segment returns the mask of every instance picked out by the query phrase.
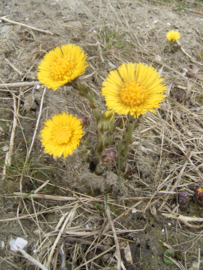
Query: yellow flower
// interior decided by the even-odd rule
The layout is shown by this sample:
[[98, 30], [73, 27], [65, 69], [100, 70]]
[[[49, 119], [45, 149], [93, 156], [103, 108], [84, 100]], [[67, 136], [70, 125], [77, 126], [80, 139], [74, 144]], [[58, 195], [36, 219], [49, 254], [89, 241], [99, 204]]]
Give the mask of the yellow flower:
[[168, 40], [168, 41], [172, 41], [175, 42], [175, 41], [180, 39], [181, 36], [179, 32], [174, 30], [172, 30], [168, 32], [166, 36]]
[[119, 114], [130, 114], [136, 117], [148, 111], [155, 112], [155, 108], [159, 108], [160, 104], [166, 96], [165, 93], [167, 88], [165, 84], [162, 84], [163, 79], [162, 79], [157, 71], [153, 67], [146, 65], [142, 63], [129, 63], [127, 64], [123, 64], [116, 70], [110, 72], [105, 82], [103, 82], [102, 94], [105, 98], [108, 109], [118, 113]]
[[45, 126], [44, 128], [41, 132], [41, 141], [46, 153], [47, 153], [54, 156], [52, 157], [59, 157], [63, 155], [64, 158], [72, 154], [79, 144], [84, 132], [82, 128], [82, 126], [81, 121], [77, 119], [77, 118], [70, 114], [70, 115], [64, 112], [61, 114], [57, 114], [52, 117], [53, 118], [48, 120], [45, 122]]
[[68, 44], [61, 47], [56, 48], [45, 55], [38, 68], [38, 78], [40, 82], [49, 88], [56, 90], [58, 87], [71, 82], [79, 76], [83, 74], [88, 64], [85, 60], [87, 56], [82, 49], [74, 44]]

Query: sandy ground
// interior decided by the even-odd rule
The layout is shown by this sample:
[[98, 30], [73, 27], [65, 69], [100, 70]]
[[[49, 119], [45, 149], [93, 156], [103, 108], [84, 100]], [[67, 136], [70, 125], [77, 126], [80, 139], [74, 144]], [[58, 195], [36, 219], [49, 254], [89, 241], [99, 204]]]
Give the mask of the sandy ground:
[[[114, 221], [123, 262], [122, 269], [192, 269], [203, 269], [202, 231], [201, 226], [203, 219], [198, 222], [192, 218], [203, 218], [201, 210], [193, 199], [194, 186], [203, 185], [202, 158], [203, 97], [202, 92], [203, 70], [203, 16], [201, 0], [198, 5], [190, 3], [186, 6], [178, 6], [173, 3], [169, 6], [163, 5], [156, 5], [147, 1], [119, 0], [101, 1], [103, 0], [19, 1], [12, 0], [0, 2], [0, 14], [1, 18], [0, 31], [0, 112], [1, 183], [0, 211], [1, 215], [0, 226], [0, 257], [1, 269], [36, 269], [33, 263], [23, 257], [21, 253], [11, 252], [8, 244], [11, 237], [21, 237], [29, 241], [25, 251], [50, 269], [117, 269], [118, 257], [115, 253], [114, 239], [105, 205], [104, 192], [110, 188], [117, 171], [117, 163], [109, 169], [115, 174], [102, 180], [91, 172], [90, 159], [78, 150], [70, 157], [56, 160], [43, 153], [39, 135], [45, 119], [64, 111], [76, 115], [83, 114], [88, 115], [91, 124], [86, 131], [92, 149], [96, 142], [95, 120], [88, 102], [77, 94], [71, 87], [61, 87], [56, 91], [49, 89], [44, 92], [44, 88], [37, 80], [37, 68], [44, 54], [57, 46], [69, 43], [80, 45], [88, 55], [89, 66], [81, 79], [82, 83], [91, 87], [101, 111], [105, 111], [105, 103], [100, 94], [102, 83], [110, 71], [125, 62], [143, 62], [156, 67], [164, 78], [168, 88], [168, 97], [157, 114], [145, 114], [134, 133], [130, 156], [122, 175], [133, 168], [136, 172], [132, 178], [124, 177], [121, 184], [126, 195], [120, 200], [115, 185], [108, 195], [110, 214]], [[183, 188], [190, 194], [190, 201], [186, 209], [179, 209], [177, 201], [177, 192]], [[177, 29], [181, 34], [180, 45], [169, 46], [165, 34], [172, 29]], [[51, 195], [51, 199], [31, 197], [25, 199], [25, 195], [40, 187], [46, 180], [50, 180], [37, 194]], [[175, 251], [176, 264], [170, 265], [163, 262], [164, 253], [167, 248]], [[94, 248], [94, 244], [101, 244], [110, 250], [105, 253], [103, 248]], [[127, 262], [126, 247], [130, 247], [131, 258]], [[5, 167], [5, 162], [10, 154], [10, 166]], [[34, 144], [31, 152], [28, 150], [34, 138]], [[189, 223], [185, 222], [184, 216], [190, 217]], [[118, 131], [115, 137], [115, 146], [119, 136]], [[37, 118], [40, 124], [36, 130]], [[64, 221], [68, 224], [63, 229]], [[32, 136], [37, 131], [35, 138]], [[106, 184], [100, 182], [104, 180]]]

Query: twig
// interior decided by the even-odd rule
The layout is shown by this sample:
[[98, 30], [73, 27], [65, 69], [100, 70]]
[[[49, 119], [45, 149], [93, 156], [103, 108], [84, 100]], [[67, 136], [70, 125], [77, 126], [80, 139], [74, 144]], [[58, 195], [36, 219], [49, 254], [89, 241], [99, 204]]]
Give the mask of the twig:
[[77, 202], [72, 202], [74, 203], [69, 203], [68, 205], [64, 205], [59, 207], [59, 206], [48, 208], [44, 210], [40, 211], [35, 214], [24, 215], [22, 216], [11, 218], [4, 219], [0, 219], [0, 222], [5, 222], [12, 221], [16, 220], [23, 219], [31, 218], [36, 216], [36, 214], [39, 215], [46, 213], [50, 213], [55, 212], [58, 210], [66, 209], [71, 207]]
[[5, 60], [21, 77], [22, 75], [24, 74], [20, 71], [12, 64], [10, 62], [6, 57]]
[[198, 257], [197, 270], [201, 269], [200, 268], [201, 259], [200, 248], [198, 248]]
[[103, 251], [107, 250], [109, 247], [110, 246], [107, 246], [95, 243], [92, 243], [92, 241], [85, 240], [82, 238], [80, 238], [70, 237], [69, 236], [65, 239], [67, 239], [67, 241], [73, 242], [77, 242], [85, 245], [89, 245], [90, 247], [90, 245], [99, 249]]
[[131, 207], [129, 208], [121, 214], [115, 218], [113, 222], [117, 221], [119, 219], [123, 216], [127, 214], [128, 214], [128, 212], [137, 206], [141, 203], [143, 202], [141, 201], [138, 202]]
[[12, 88], [31, 86], [36, 85], [41, 83], [39, 81], [35, 81], [33, 82], [24, 82], [10, 83], [0, 84], [0, 88]]
[[104, 59], [102, 55], [102, 51], [99, 41], [97, 41], [97, 44], [100, 57], [101, 61], [104, 62]]
[[58, 234], [58, 235], [53, 245], [47, 261], [46, 266], [48, 269], [50, 264], [50, 263], [55, 250], [56, 246], [60, 239], [63, 232], [64, 232], [64, 228], [65, 229], [68, 222], [72, 215], [74, 215], [76, 210], [77, 205], [76, 205], [69, 214], [66, 219]]
[[[123, 199], [124, 201], [127, 200], [147, 200], [151, 198], [151, 196], [148, 196], [144, 197], [127, 197]], [[158, 198], [158, 196], [157, 196], [153, 198]], [[130, 207], [130, 209], [131, 209], [131, 208]]]
[[[187, 151], [185, 155], [187, 158], [188, 160], [187, 159], [185, 162], [179, 174], [175, 183], [172, 187], [170, 191], [171, 192], [173, 192], [179, 184], [182, 178], [182, 176], [188, 164], [188, 161], [189, 160], [191, 155], [192, 153], [189, 151]], [[160, 206], [159, 210], [161, 210], [167, 201], [170, 195], [171, 194], [168, 194], [165, 199], [161, 206]], [[147, 207], [146, 208], [147, 210]]]
[[86, 262], [82, 264], [73, 270], [77, 270], [82, 268], [81, 267], [87, 264], [88, 264], [94, 260], [95, 260], [107, 253], [114, 249], [115, 249], [115, 244], [112, 248], [111, 246], [108, 250], [106, 250], [93, 258]]
[[49, 31], [40, 29], [35, 27], [30, 26], [17, 22], [10, 20], [6, 18], [5, 17], [5, 16], [1, 17], [0, 18], [1, 20], [14, 24], [19, 25], [25, 27], [29, 29], [36, 30], [36, 31], [44, 33], [53, 35], [53, 33]]
[[22, 249], [20, 248], [18, 248], [18, 251], [28, 260], [38, 267], [43, 270], [48, 270], [47, 268], [38, 261], [31, 256]]
[[153, 60], [154, 62], [159, 64], [163, 66], [167, 69], [172, 71], [177, 74], [181, 77], [185, 79], [185, 76], [176, 70], [170, 67], [164, 63], [160, 61], [156, 60]]
[[185, 9], [187, 10], [194, 13], [203, 15], [203, 12], [202, 12], [195, 10], [189, 9]]
[[16, 213], [17, 219], [17, 221], [26, 238], [28, 237], [28, 236], [21, 223], [19, 216], [20, 210], [22, 206], [22, 201], [20, 201], [18, 205]]
[[33, 136], [31, 144], [25, 160], [25, 162], [26, 164], [30, 156], [34, 143], [38, 127], [40, 119], [42, 112], [42, 110], [44, 98], [46, 92], [46, 88], [45, 86], [42, 94], [42, 96], [40, 106], [40, 107], [37, 120]]
[[61, 256], [61, 263], [60, 270], [66, 270], [67, 269], [66, 266], [66, 254], [64, 250], [64, 240], [62, 244], [61, 244], [59, 252]]
[[121, 270], [121, 259], [120, 248], [116, 232], [111, 216], [110, 212], [109, 207], [106, 202], [106, 200], [103, 201], [105, 201], [106, 211], [107, 216], [112, 229], [113, 234], [114, 238], [114, 240], [116, 247], [117, 263], [117, 270]]
[[2, 180], [6, 179], [5, 178], [6, 170], [11, 164], [11, 158], [13, 150], [15, 134], [15, 132], [17, 124], [17, 118], [18, 110], [16, 104], [16, 98], [13, 94], [13, 105], [14, 109], [13, 120], [13, 125], [10, 139], [10, 143], [9, 150], [6, 154], [5, 159], [5, 163], [3, 169], [2, 175]]
[[85, 237], [83, 236], [87, 237], [96, 235], [101, 233], [101, 230], [89, 231], [91, 232], [83, 231], [77, 231], [79, 232], [73, 231], [68, 230], [64, 232], [66, 233], [66, 234], [74, 236], [78, 236]]
[[162, 213], [163, 216], [165, 216], [169, 218], [173, 218], [181, 221], [184, 222], [185, 225], [191, 228], [197, 228], [195, 229], [203, 228], [203, 225], [193, 225], [188, 222], [201, 222], [201, 223], [203, 222], [203, 218], [199, 218], [191, 217], [184, 216], [176, 213], [177, 214], [168, 214]]
[[181, 47], [180, 48], [185, 55], [190, 58], [191, 61], [202, 66], [203, 66], [203, 64], [197, 61], [195, 61], [195, 60], [192, 56], [187, 53], [178, 40], [176, 40], [177, 44]]
[[38, 188], [34, 191], [34, 194], [36, 194], [49, 183], [49, 180], [46, 181]]

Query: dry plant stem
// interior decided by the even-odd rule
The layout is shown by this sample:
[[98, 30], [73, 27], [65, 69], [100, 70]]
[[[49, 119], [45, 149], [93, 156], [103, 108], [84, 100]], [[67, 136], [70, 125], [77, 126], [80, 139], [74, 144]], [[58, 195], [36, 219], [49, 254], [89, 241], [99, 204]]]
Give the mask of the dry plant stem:
[[56, 270], [57, 266], [59, 252], [59, 248], [57, 248], [52, 260], [52, 264], [53, 270]]
[[71, 242], [76, 242], [86, 245], [92, 246], [97, 248], [103, 251], [108, 250], [109, 246], [105, 246], [100, 244], [94, 243], [92, 245], [92, 242], [87, 240], [81, 239], [83, 238], [79, 238], [69, 237], [69, 235], [66, 239]]
[[37, 120], [33, 136], [31, 144], [28, 152], [26, 158], [25, 162], [26, 164], [30, 156], [34, 143], [36, 135], [38, 129], [39, 123], [41, 117], [43, 105], [44, 98], [46, 91], [46, 86], [43, 91], [41, 100], [40, 105], [40, 107]]
[[22, 249], [18, 248], [18, 250], [23, 256], [25, 258], [31, 262], [36, 266], [43, 270], [48, 270], [47, 268], [38, 261], [28, 254]]
[[101, 233], [101, 230], [89, 231], [91, 232], [84, 231], [80, 231], [76, 232], [78, 231], [68, 230], [70, 231], [66, 230], [65, 233], [69, 235], [75, 236], [79, 236], [84, 237], [85, 235], [85, 237], [97, 235], [97, 234]]
[[185, 55], [189, 57], [191, 61], [202, 66], [203, 66], [203, 64], [197, 61], [195, 61], [195, 59], [190, 55], [186, 52], [178, 40], [176, 41], [178, 45], [179, 45], [181, 50]]
[[[170, 191], [171, 192], [172, 192], [176, 189], [179, 184], [181, 180], [181, 178], [188, 163], [188, 160], [190, 160], [190, 157], [192, 153], [190, 153], [189, 151], [185, 154], [187, 158], [187, 159], [184, 164], [179, 174], [175, 183], [172, 187]], [[163, 208], [168, 199], [170, 195], [171, 194], [168, 194], [165, 199], [165, 201], [164, 201], [159, 209], [160, 211]], [[148, 205], [146, 208], [147, 210]]]
[[6, 57], [5, 60], [21, 77], [22, 75], [24, 74], [20, 71], [12, 64], [10, 62]]
[[106, 199], [105, 201], [106, 213], [111, 227], [112, 229], [113, 234], [116, 247], [117, 263], [117, 270], [120, 270], [121, 268], [121, 259], [120, 248], [116, 232], [111, 216], [110, 212], [109, 207], [106, 202]]
[[102, 55], [102, 51], [99, 41], [97, 41], [97, 43], [95, 44], [97, 44], [100, 57], [101, 61], [104, 62], [104, 59]]
[[64, 231], [69, 220], [72, 216], [73, 215], [75, 215], [75, 213], [77, 205], [76, 205], [69, 214], [67, 213], [68, 215], [63, 225], [60, 230], [56, 239], [53, 245], [47, 261], [46, 266], [48, 269], [50, 264], [50, 263], [54, 253], [56, 247], [60, 239], [62, 234]]
[[173, 218], [181, 221], [184, 222], [185, 225], [191, 228], [195, 228], [198, 229], [203, 228], [203, 225], [193, 225], [188, 222], [201, 222], [201, 223], [203, 222], [203, 218], [199, 218], [189, 217], [178, 214], [166, 214], [162, 213], [162, 215], [167, 217], [169, 218]]
[[2, 180], [6, 179], [5, 178], [6, 173], [6, 169], [11, 165], [11, 158], [13, 150], [15, 134], [15, 132], [17, 124], [17, 120], [18, 110], [16, 104], [16, 99], [14, 95], [13, 98], [13, 105], [14, 109], [13, 120], [13, 125], [10, 139], [10, 143], [9, 150], [6, 154], [5, 159], [5, 164], [3, 168], [2, 176]]
[[[151, 199], [151, 196], [147, 196], [149, 197], [128, 197], [123, 199], [124, 201], [127, 200], [142, 200]], [[159, 197], [155, 197], [153, 198], [157, 198]], [[176, 194], [176, 193], [175, 192], [175, 194]], [[135, 206], [134, 205], [134, 207], [135, 207]], [[130, 207], [130, 209], [131, 209], [131, 208]]]
[[17, 218], [16, 218], [18, 223], [26, 238], [28, 237], [26, 236], [28, 236], [21, 223], [19, 216], [20, 211], [22, 203], [22, 201], [20, 201], [18, 205], [18, 207], [16, 213]]
[[62, 222], [63, 224], [65, 217], [66, 219], [66, 215], [63, 215], [60, 219], [58, 223], [53, 232], [49, 233], [45, 235], [45, 239], [41, 242], [40, 241], [40, 246], [39, 244], [37, 250], [36, 248], [36, 253], [39, 253], [42, 249], [43, 244], [48, 240], [49, 242], [49, 237], [53, 235], [54, 233], [54, 235], [58, 233], [59, 227], [60, 229]]
[[32, 199], [30, 198], [45, 199], [51, 200], [62, 201], [77, 201], [77, 198], [72, 197], [58, 196], [51, 195], [37, 194], [31, 194], [29, 195], [28, 193], [14, 192], [16, 193], [12, 193], [16, 196], [24, 198], [23, 197], [29, 198]]
[[181, 77], [185, 79], [185, 76], [176, 70], [170, 67], [164, 63], [160, 61], [156, 60], [153, 60], [154, 62], [159, 64], [166, 68], [167, 69], [172, 71]]
[[200, 268], [200, 261], [201, 257], [200, 248], [198, 248], [198, 258], [197, 269], [199, 270]]
[[136, 207], [137, 206], [143, 202], [141, 201], [138, 202], [128, 209], [121, 214], [115, 218], [113, 222], [117, 221], [118, 220], [125, 215], [129, 213], [129, 211]]
[[97, 259], [107, 253], [114, 249], [115, 249], [115, 244], [112, 248], [111, 246], [108, 250], [106, 250], [93, 258], [86, 262], [74, 269], [74, 270], [78, 270], [79, 269], [83, 266], [90, 263], [91, 262]]
[[[59, 206], [55, 207], [47, 208], [46, 210], [40, 211], [35, 214], [40, 215], [46, 213], [52, 213], [56, 211], [64, 209], [68, 209], [74, 206], [76, 202], [72, 202], [74, 203], [70, 203], [67, 205], [65, 205], [58, 207]], [[17, 220], [31, 218], [37, 216], [34, 214], [28, 214], [30, 215], [26, 215], [13, 218], [4, 219], [0, 219], [0, 222], [5, 222]]]
[[45, 187], [49, 182], [49, 180], [46, 181], [38, 188], [34, 191], [34, 194], [38, 193], [41, 189]]
[[188, 270], [182, 265], [183, 264], [176, 261], [176, 260], [171, 257], [169, 257], [164, 254], [164, 258], [165, 257], [172, 261], [175, 265], [179, 267], [180, 270]]
[[40, 32], [53, 35], [53, 33], [49, 31], [40, 29], [35, 27], [30, 26], [20, 23], [7, 19], [4, 15], [3, 17], [0, 17], [1, 20], [14, 24], [22, 26], [27, 28], [30, 29]]
[[64, 250], [64, 240], [60, 247], [59, 251], [61, 258], [61, 265], [60, 270], [66, 270], [67, 269], [66, 266], [66, 254]]
[[10, 83], [0, 84], [0, 88], [15, 88], [27, 86], [32, 86], [40, 84], [40, 83], [39, 81], [35, 81], [33, 82], [24, 82]]

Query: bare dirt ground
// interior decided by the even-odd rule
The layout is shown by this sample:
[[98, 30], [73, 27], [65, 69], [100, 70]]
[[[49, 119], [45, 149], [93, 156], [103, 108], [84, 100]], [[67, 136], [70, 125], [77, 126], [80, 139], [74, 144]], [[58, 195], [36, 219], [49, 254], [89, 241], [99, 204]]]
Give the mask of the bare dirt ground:
[[[120, 0], [61, 0], [5, 1], [1, 0], [0, 7], [1, 22], [0, 27], [0, 139], [1, 176], [0, 219], [0, 269], [40, 269], [19, 252], [10, 251], [9, 242], [12, 237], [20, 237], [29, 241], [25, 251], [48, 269], [118, 269], [121, 262], [121, 269], [191, 269], [203, 269], [203, 213], [194, 200], [193, 193], [195, 186], [203, 186], [202, 156], [203, 152], [202, 134], [203, 122], [203, 1], [152, 1]], [[83, 155], [79, 149], [66, 159], [54, 159], [43, 152], [39, 135], [45, 119], [64, 111], [75, 115], [84, 114], [89, 116], [90, 124], [86, 131], [89, 140], [90, 150], [96, 144], [95, 121], [87, 101], [81, 97], [70, 87], [60, 87], [57, 91], [47, 90], [37, 81], [37, 68], [44, 54], [50, 50], [67, 43], [74, 43], [81, 46], [88, 55], [89, 66], [81, 79], [82, 83], [91, 87], [101, 111], [105, 111], [105, 103], [100, 94], [102, 84], [109, 72], [125, 62], [144, 62], [158, 69], [168, 86], [168, 96], [157, 114], [148, 113], [141, 118], [138, 128], [134, 132], [132, 145], [128, 161], [122, 173], [122, 184], [123, 194], [117, 193], [117, 163], [103, 176], [96, 176], [87, 156]], [[176, 29], [181, 33], [180, 45], [169, 46], [165, 35], [171, 29]], [[186, 209], [180, 209], [177, 199], [179, 189], [185, 189], [190, 194], [190, 201]], [[164, 263], [164, 253], [168, 248], [175, 251], [175, 262], [172, 266]], [[121, 130], [117, 130], [114, 144], [117, 145]], [[135, 172], [131, 178], [125, 174], [132, 168]], [[118, 253], [118, 249], [121, 254], [121, 261]]]

